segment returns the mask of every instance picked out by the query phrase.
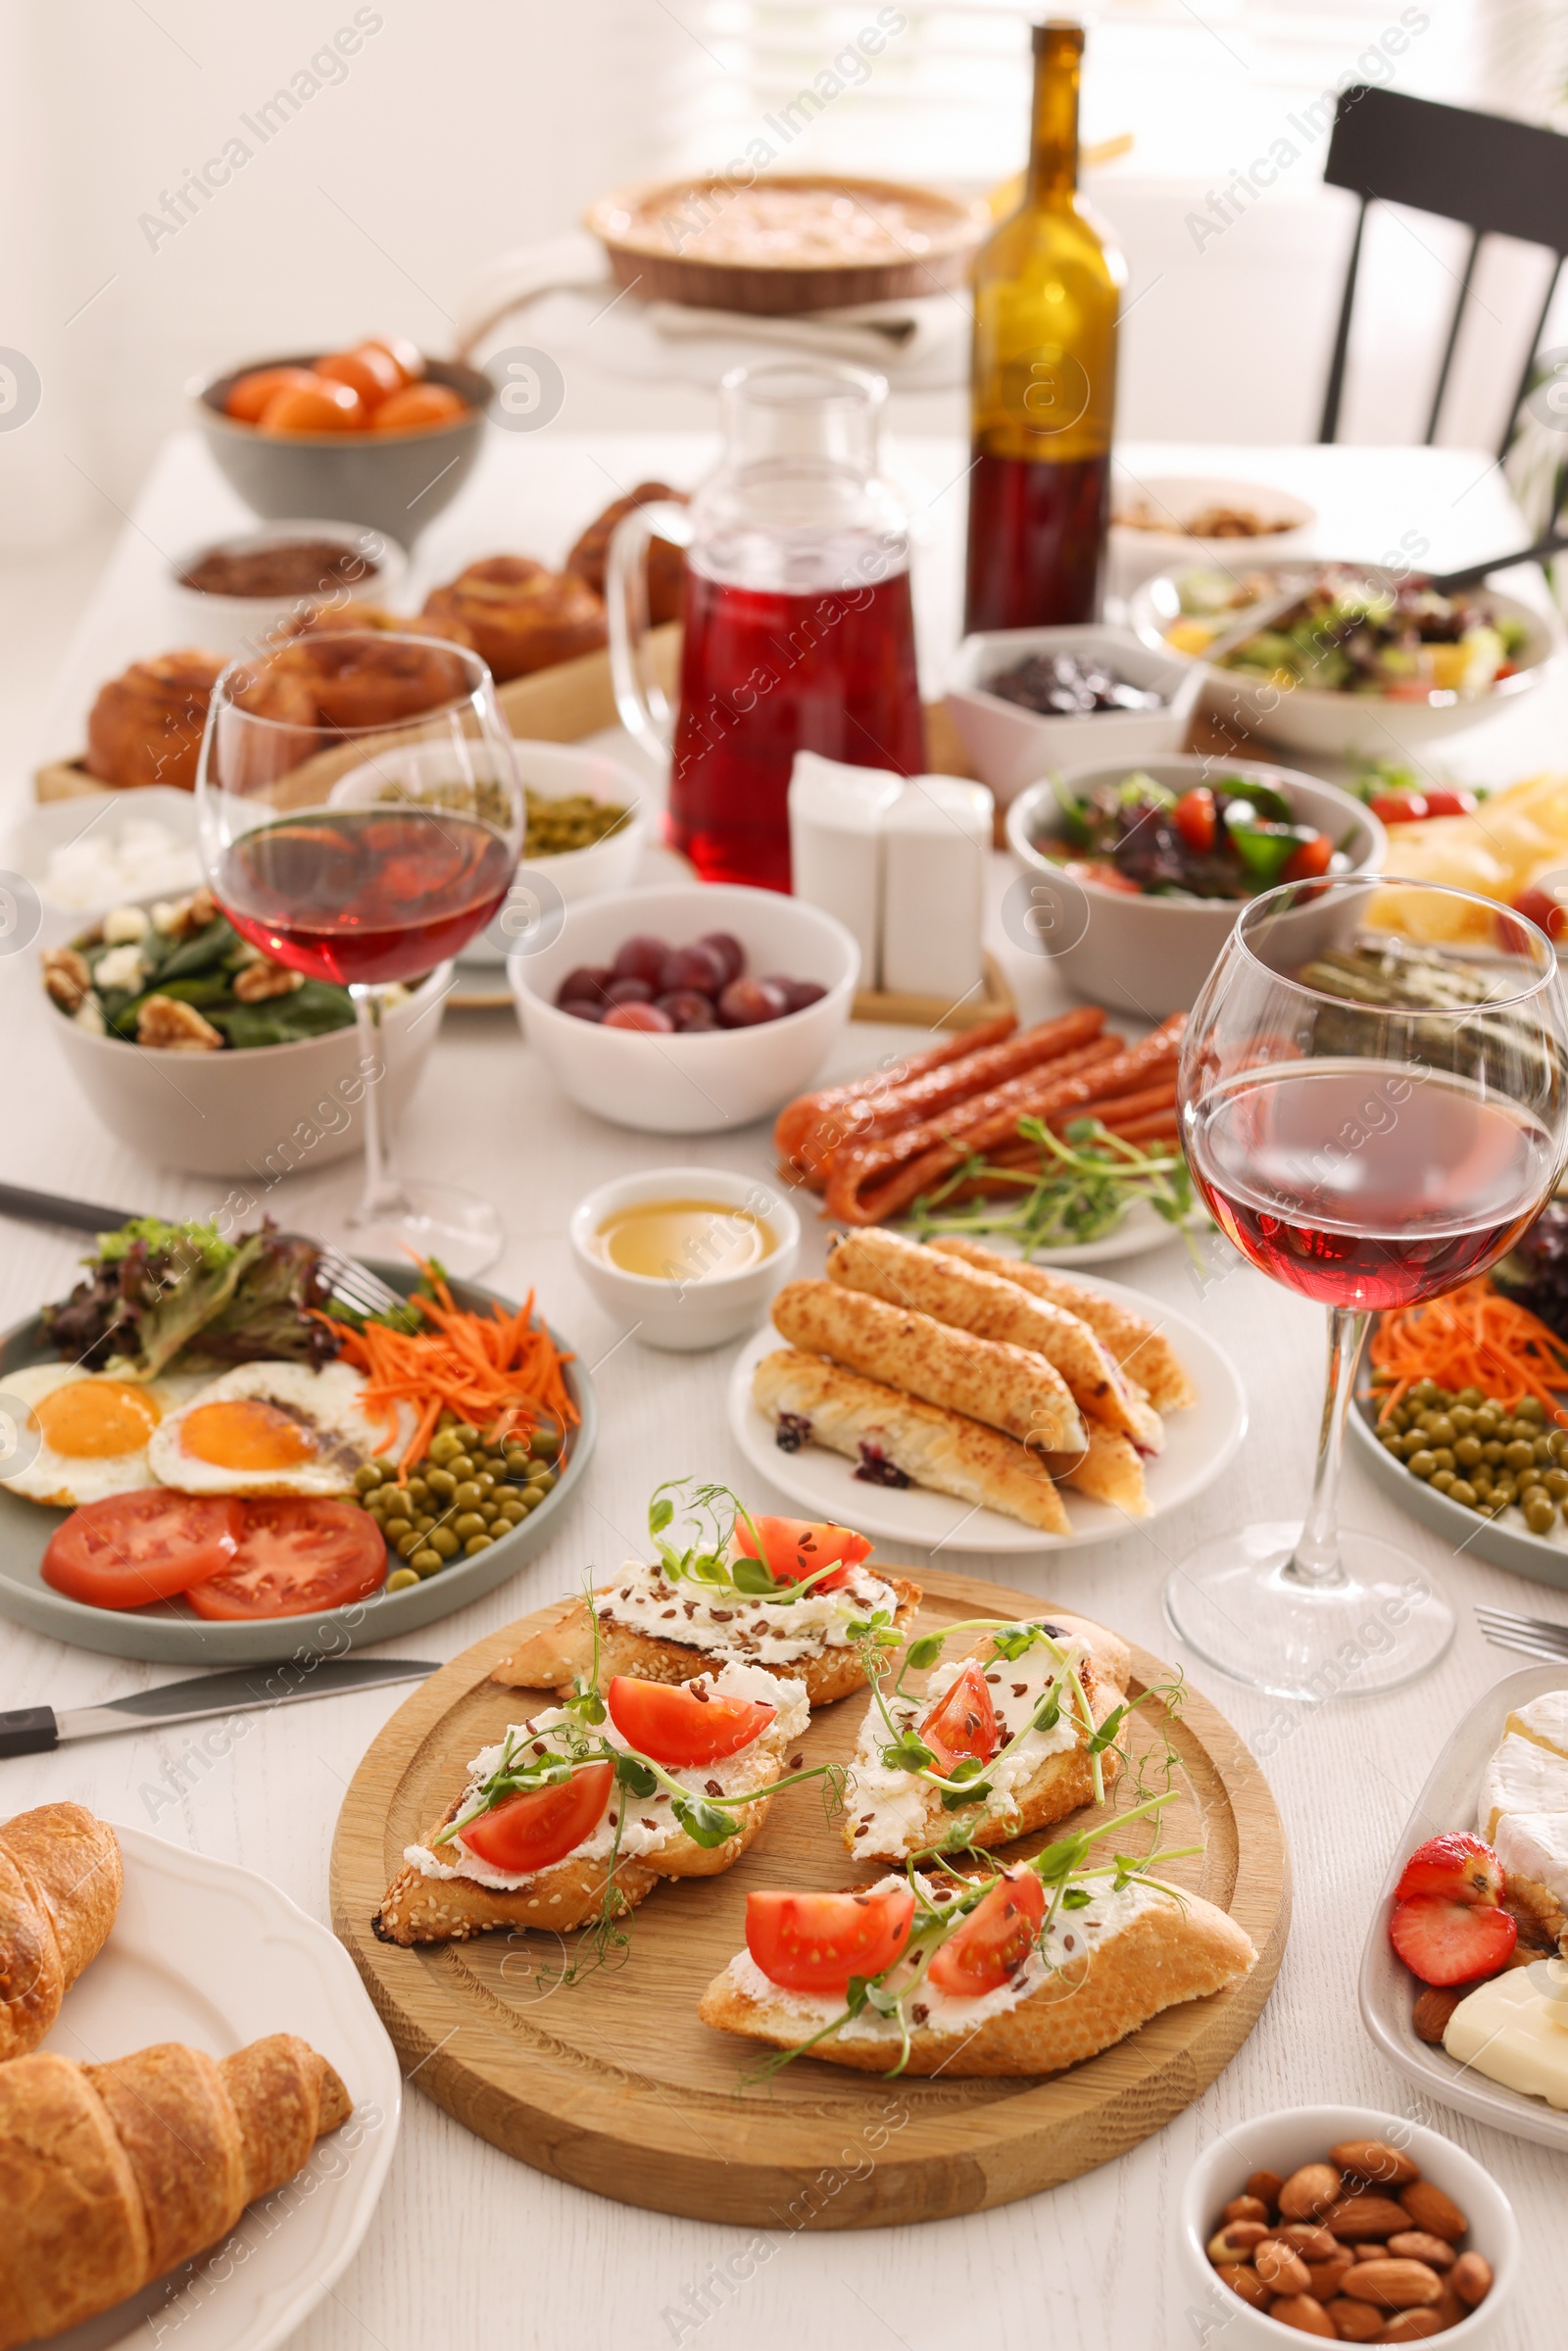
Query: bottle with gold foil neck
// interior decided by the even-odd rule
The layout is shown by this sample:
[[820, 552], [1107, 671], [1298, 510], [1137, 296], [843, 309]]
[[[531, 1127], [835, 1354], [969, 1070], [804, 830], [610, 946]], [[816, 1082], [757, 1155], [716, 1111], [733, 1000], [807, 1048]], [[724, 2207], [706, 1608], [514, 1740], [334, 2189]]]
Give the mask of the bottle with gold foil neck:
[[1079, 90], [1084, 35], [1079, 24], [1054, 22], [1033, 27], [1034, 84], [1030, 163], [1021, 206], [981, 246], [973, 269], [972, 436], [964, 624], [968, 631], [1088, 621], [1097, 618], [1108, 517], [1118, 309], [1126, 272], [1120, 253], [1092, 220], [1077, 192]]

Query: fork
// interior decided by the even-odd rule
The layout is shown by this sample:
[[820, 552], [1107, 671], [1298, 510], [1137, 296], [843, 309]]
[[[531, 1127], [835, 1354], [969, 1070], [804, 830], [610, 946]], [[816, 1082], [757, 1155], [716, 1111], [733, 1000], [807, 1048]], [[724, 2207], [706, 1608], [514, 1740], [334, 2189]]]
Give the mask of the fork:
[[318, 1244], [320, 1272], [330, 1282], [333, 1299], [363, 1316], [388, 1313], [405, 1305], [407, 1301], [381, 1278], [362, 1263], [329, 1245]]
[[1486, 1640], [1494, 1645], [1553, 1660], [1568, 1660], [1568, 1626], [1477, 1604], [1475, 1615]]

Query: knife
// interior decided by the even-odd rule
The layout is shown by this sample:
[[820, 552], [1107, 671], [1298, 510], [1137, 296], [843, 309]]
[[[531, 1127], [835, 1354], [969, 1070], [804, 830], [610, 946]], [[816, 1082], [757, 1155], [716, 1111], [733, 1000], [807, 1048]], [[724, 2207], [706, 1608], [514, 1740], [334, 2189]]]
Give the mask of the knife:
[[318, 1659], [306, 1658], [185, 1679], [101, 1704], [57, 1713], [49, 1705], [0, 1711], [0, 1758], [52, 1751], [62, 1743], [115, 1733], [157, 1728], [423, 1679], [438, 1669], [436, 1662], [400, 1658]]

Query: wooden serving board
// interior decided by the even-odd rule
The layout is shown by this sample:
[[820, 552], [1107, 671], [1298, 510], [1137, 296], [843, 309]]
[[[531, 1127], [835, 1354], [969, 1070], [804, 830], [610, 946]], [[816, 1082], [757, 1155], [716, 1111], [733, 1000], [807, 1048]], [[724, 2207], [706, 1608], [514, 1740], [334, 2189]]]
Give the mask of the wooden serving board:
[[[1172, 1865], [1169, 1876], [1230, 1911], [1255, 1942], [1260, 1961], [1245, 1984], [1162, 2015], [1119, 2045], [1056, 2078], [1014, 2082], [884, 2080], [801, 2058], [761, 2086], [749, 2086], [764, 2049], [700, 2024], [696, 2000], [742, 1943], [745, 1894], [753, 1886], [838, 1887], [882, 1874], [850, 1861], [810, 1784], [784, 1793], [752, 1850], [725, 1876], [661, 1885], [633, 1916], [624, 1963], [552, 1989], [564, 1938], [521, 1931], [415, 1951], [377, 1942], [369, 1923], [408, 1844], [440, 1814], [476, 1751], [537, 1706], [486, 1678], [523, 1634], [557, 1619], [561, 1603], [475, 1643], [411, 1695], [368, 1750], [340, 1812], [331, 1864], [332, 1924], [354, 1958], [409, 2074], [467, 2129], [535, 2168], [624, 2202], [709, 2221], [767, 2228], [861, 2228], [952, 2217], [1033, 2194], [1123, 2154], [1188, 2105], [1225, 2066], [1255, 2024], [1279, 1969], [1290, 1919], [1290, 1868], [1281, 1825], [1263, 1777], [1232, 1727], [1195, 1691], [1173, 1715], [1155, 1700], [1133, 1716], [1135, 1752], [1167, 1733], [1179, 1758], [1176, 1800], [1165, 1809], [1161, 1845], [1203, 1844], [1202, 1857]], [[980, 1614], [1012, 1618], [1030, 1603], [1012, 1590], [952, 1575], [925, 1572], [921, 1631]], [[859, 1692], [816, 1715], [802, 1744], [809, 1761], [850, 1758], [867, 1699]], [[1156, 1658], [1134, 1648], [1134, 1691], [1171, 1677]], [[1152, 1850], [1152, 1824], [1140, 1823], [1117, 1837], [1121, 1849]]]

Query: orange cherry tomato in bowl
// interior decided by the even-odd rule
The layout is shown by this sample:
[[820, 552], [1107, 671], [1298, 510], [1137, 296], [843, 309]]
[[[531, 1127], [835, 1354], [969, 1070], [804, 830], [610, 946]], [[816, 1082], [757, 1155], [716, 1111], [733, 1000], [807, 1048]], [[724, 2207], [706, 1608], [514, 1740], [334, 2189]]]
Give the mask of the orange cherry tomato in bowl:
[[266, 405], [257, 423], [259, 431], [278, 435], [342, 433], [364, 429], [368, 414], [358, 392], [349, 385], [313, 372], [305, 382], [281, 387]]
[[425, 370], [425, 363], [416, 345], [405, 337], [390, 335], [368, 337], [360, 348], [372, 348], [386, 354], [397, 368], [401, 385], [411, 384], [421, 378]]
[[521, 1874], [542, 1870], [566, 1857], [591, 1835], [606, 1811], [613, 1781], [613, 1767], [607, 1761], [596, 1761], [574, 1771], [568, 1782], [516, 1794], [468, 1824], [458, 1839], [477, 1858], [502, 1871]]
[[1284, 865], [1280, 877], [1282, 885], [1317, 879], [1327, 872], [1334, 854], [1334, 844], [1329, 834], [1319, 832], [1298, 845]]
[[314, 380], [312, 370], [296, 366], [279, 366], [248, 371], [233, 383], [224, 401], [224, 414], [239, 421], [256, 424], [272, 398], [282, 390], [310, 386]]
[[244, 1519], [238, 1546], [230, 1562], [189, 1593], [191, 1605], [205, 1618], [227, 1621], [313, 1614], [350, 1604], [378, 1590], [386, 1574], [385, 1541], [368, 1513], [342, 1500], [282, 1497], [255, 1499], [241, 1505]]
[[178, 1595], [233, 1564], [244, 1529], [244, 1503], [227, 1496], [196, 1497], [160, 1487], [120, 1494], [78, 1507], [54, 1531], [40, 1566], [44, 1582], [70, 1598], [93, 1606], [115, 1609], [136, 1608]]
[[349, 350], [330, 354], [315, 363], [315, 370], [319, 376], [346, 384], [359, 395], [368, 414], [374, 411], [387, 397], [403, 388], [404, 377], [395, 361], [380, 346], [368, 344]]
[[1046, 1913], [1046, 1892], [1041, 1881], [1033, 1871], [1019, 1870], [1002, 1877], [931, 1959], [927, 1981], [941, 1991], [959, 1996], [979, 1996], [1006, 1983], [1027, 1958]]
[[1172, 814], [1173, 823], [1186, 846], [1196, 854], [1204, 856], [1213, 850], [1216, 838], [1217, 814], [1213, 792], [1207, 786], [1197, 786], [1184, 793], [1178, 800]]
[[839, 1590], [848, 1580], [850, 1571], [867, 1557], [873, 1548], [871, 1540], [834, 1522], [809, 1522], [763, 1514], [753, 1519], [761, 1546], [760, 1554], [745, 1521], [737, 1519], [735, 1530], [736, 1547], [742, 1557], [760, 1557], [778, 1586], [790, 1586], [827, 1566], [837, 1571], [818, 1579], [811, 1592]]
[[450, 387], [437, 382], [421, 382], [406, 385], [381, 403], [370, 419], [372, 432], [394, 432], [431, 430], [452, 424], [472, 414], [468, 403]]
[[978, 1663], [967, 1664], [949, 1690], [929, 1713], [920, 1727], [920, 1738], [932, 1748], [946, 1776], [961, 1759], [970, 1758], [986, 1763], [999, 1751], [1001, 1737], [990, 1690]]
[[777, 1713], [771, 1704], [699, 1692], [689, 1686], [664, 1685], [618, 1675], [609, 1682], [607, 1701], [611, 1719], [628, 1743], [660, 1764], [675, 1769], [711, 1763], [734, 1755], [761, 1735]]
[[843, 1992], [852, 1977], [873, 1977], [892, 1965], [907, 1941], [914, 1911], [914, 1894], [906, 1885], [856, 1893], [755, 1891], [748, 1894], [745, 1930], [749, 1953], [769, 1981], [783, 1988], [821, 1993]]

